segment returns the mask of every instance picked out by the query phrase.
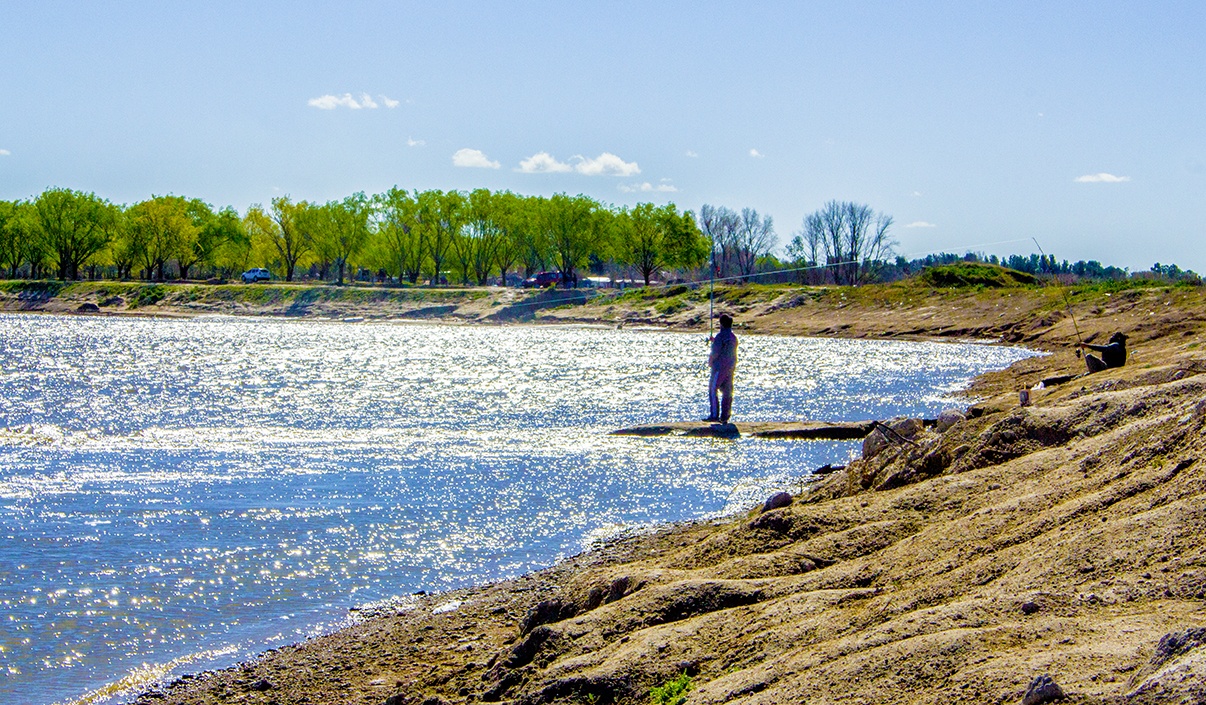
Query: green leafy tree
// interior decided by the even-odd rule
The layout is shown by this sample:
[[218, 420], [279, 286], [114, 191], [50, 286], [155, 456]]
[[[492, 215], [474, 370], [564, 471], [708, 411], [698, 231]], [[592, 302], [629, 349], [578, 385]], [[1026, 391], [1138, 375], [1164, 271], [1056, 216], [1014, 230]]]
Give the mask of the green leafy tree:
[[319, 249], [330, 256], [338, 273], [338, 283], [342, 286], [348, 261], [361, 252], [370, 239], [371, 233], [370, 224], [373, 206], [364, 193], [360, 192], [340, 201], [332, 201], [315, 210], [316, 219], [319, 224], [314, 236], [321, 244]]
[[516, 223], [520, 224], [515, 231], [519, 239], [519, 244], [526, 277], [530, 277], [536, 273], [548, 269], [554, 258], [550, 236], [550, 230], [545, 226], [548, 219], [546, 214], [553, 206], [548, 198], [540, 197], [521, 198], [519, 211], [513, 216]]
[[500, 219], [504, 198], [485, 189], [476, 189], [468, 196], [468, 226], [465, 231], [465, 239], [470, 245], [465, 253], [466, 270], [471, 269], [478, 285], [486, 285], [493, 270], [500, 250], [506, 237]]
[[418, 197], [418, 214], [420, 231], [425, 239], [428, 259], [432, 266], [432, 284], [440, 283], [444, 264], [448, 258], [455, 238], [464, 225], [466, 213], [464, 196], [460, 192], [432, 190], [420, 193]]
[[9, 278], [17, 279], [17, 271], [25, 261], [24, 242], [26, 236], [17, 225], [19, 202], [0, 201], [0, 267], [7, 271]]
[[646, 286], [657, 273], [669, 268], [696, 266], [706, 255], [706, 246], [692, 216], [685, 214], [680, 215], [673, 203], [658, 207], [647, 202], [621, 212], [615, 219], [615, 232], [617, 239], [617, 250], [623, 263], [636, 269], [642, 277]]
[[60, 188], [51, 188], [39, 195], [35, 202], [37, 226], [46, 246], [55, 260], [59, 280], [78, 279], [80, 270], [93, 256], [102, 251], [113, 235], [116, 222], [115, 207], [92, 193], [86, 193]]
[[576, 286], [577, 270], [587, 264], [590, 255], [603, 249], [606, 243], [607, 219], [611, 215], [601, 209], [598, 203], [583, 195], [571, 197], [564, 194], [556, 194], [546, 202], [541, 223], [553, 251], [565, 286]]
[[132, 206], [129, 210], [131, 242], [137, 259], [149, 277], [164, 282], [167, 262], [181, 253], [190, 251], [200, 229], [192, 213], [193, 206], [187, 199], [177, 196], [157, 196]]
[[107, 248], [106, 254], [108, 263], [112, 268], [117, 279], [124, 280], [130, 278], [137, 256], [132, 236], [131, 219], [128, 207], [118, 207], [117, 218], [117, 225], [114, 236]]
[[298, 263], [312, 248], [311, 239], [307, 237], [303, 230], [304, 213], [308, 206], [305, 202], [294, 204], [287, 195], [273, 199], [271, 206], [271, 217], [275, 227], [265, 228], [258, 217], [251, 221], [258, 235], [274, 249], [285, 272], [285, 281], [292, 282]]
[[247, 252], [250, 242], [241, 217], [233, 207], [227, 206], [211, 215], [204, 223], [199, 245], [199, 263], [211, 268], [225, 278], [245, 269], [244, 262], [240, 261], [232, 267], [232, 254], [239, 260], [239, 253]]
[[209, 271], [215, 266], [218, 254], [228, 241], [241, 237], [241, 219], [233, 208], [227, 207], [217, 212], [208, 204], [198, 199], [188, 200], [187, 212], [196, 229], [187, 233], [180, 243], [176, 255], [181, 279], [188, 279], [191, 271], [195, 266]]
[[396, 187], [376, 197], [378, 220], [377, 226], [385, 260], [389, 263], [386, 267], [387, 271], [396, 272], [400, 282], [404, 278], [413, 284], [418, 281], [425, 259], [425, 242], [419, 226], [419, 207], [417, 196]]
[[500, 235], [495, 253], [495, 262], [500, 274], [500, 281], [505, 287], [508, 273], [519, 261], [523, 251], [524, 235], [530, 228], [531, 218], [523, 198], [508, 191], [494, 194], [494, 218], [499, 227]]

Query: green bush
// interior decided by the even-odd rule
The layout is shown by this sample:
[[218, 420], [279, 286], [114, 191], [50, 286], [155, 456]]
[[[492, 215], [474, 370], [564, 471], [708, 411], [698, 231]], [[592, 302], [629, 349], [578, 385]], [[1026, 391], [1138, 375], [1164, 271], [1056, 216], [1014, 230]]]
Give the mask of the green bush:
[[991, 264], [970, 262], [962, 262], [931, 267], [922, 272], [919, 278], [925, 283], [935, 287], [950, 288], [970, 288], [974, 287], [993, 288], [1008, 288], [1035, 284], [1039, 281], [1035, 276], [1027, 273]]
[[692, 687], [692, 678], [684, 672], [674, 679], [667, 682], [661, 686], [655, 687], [650, 690], [650, 697], [653, 705], [681, 705], [685, 702], [687, 693]]

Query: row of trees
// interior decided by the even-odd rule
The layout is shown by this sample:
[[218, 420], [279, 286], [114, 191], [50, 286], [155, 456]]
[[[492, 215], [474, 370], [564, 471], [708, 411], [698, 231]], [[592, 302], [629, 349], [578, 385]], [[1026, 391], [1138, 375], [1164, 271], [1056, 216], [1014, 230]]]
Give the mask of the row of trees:
[[977, 262], [998, 265], [1043, 277], [1057, 277], [1064, 280], [1117, 281], [1133, 278], [1144, 278], [1175, 282], [1200, 282], [1200, 276], [1192, 270], [1184, 270], [1174, 264], [1166, 265], [1156, 263], [1146, 272], [1131, 272], [1127, 269], [1111, 265], [1104, 265], [1096, 260], [1079, 260], [1074, 262], [1057, 260], [1053, 255], [1034, 253], [1024, 255], [1014, 254], [1002, 257], [980, 253], [970, 252], [964, 254], [946, 253], [933, 254], [911, 260], [899, 256], [892, 264], [885, 266], [882, 275], [889, 280], [898, 279], [916, 274], [930, 267], [961, 262]]
[[[588, 197], [559, 194], [546, 198], [480, 189], [472, 191], [409, 191], [397, 188], [370, 197], [362, 193], [324, 203], [275, 198], [267, 206], [253, 205], [241, 216], [232, 208], [216, 209], [200, 200], [160, 195], [129, 206], [115, 205], [90, 193], [54, 188], [26, 201], [0, 202], [0, 266], [9, 277], [108, 278], [231, 278], [248, 267], [266, 265], [287, 281], [308, 277], [343, 283], [348, 274], [367, 270], [400, 282], [451, 281], [483, 285], [521, 271], [528, 276], [539, 271], [558, 270], [565, 282], [577, 282], [581, 269], [639, 277], [647, 284], [662, 272], [698, 268], [708, 260], [709, 243], [692, 212], [646, 203], [629, 208], [608, 207]], [[732, 254], [751, 261], [758, 259], [737, 249]]]

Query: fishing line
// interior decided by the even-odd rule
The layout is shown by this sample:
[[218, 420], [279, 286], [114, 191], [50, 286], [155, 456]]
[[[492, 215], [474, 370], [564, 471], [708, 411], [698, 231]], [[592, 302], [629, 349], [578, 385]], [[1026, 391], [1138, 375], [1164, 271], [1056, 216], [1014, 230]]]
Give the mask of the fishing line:
[[[714, 287], [716, 283], [728, 283], [778, 275], [828, 269], [858, 262], [856, 260], [847, 260], [779, 269], [755, 273], [734, 275], [723, 277], [715, 277], [715, 253], [713, 249], [709, 266], [709, 338], [713, 332], [714, 296]], [[638, 289], [645, 292], [650, 292], [682, 285], [700, 285], [703, 279], [696, 279], [688, 282], [679, 282], [654, 285], [619, 288], [606, 292], [598, 291], [597, 296], [609, 296], [617, 299], [630, 289]], [[567, 296], [557, 299], [547, 299], [540, 301], [519, 302], [507, 305], [512, 309], [528, 306], [535, 307], [550, 307], [570, 302], [582, 298], [580, 294]], [[1038, 242], [1033, 238], [1020, 238], [1016, 239], [974, 244], [957, 248], [970, 252], [976, 248], [1030, 241]], [[914, 258], [931, 254], [943, 254], [947, 252], [946, 248], [937, 250], [904, 253], [900, 256]]]
[[[1065, 289], [1059, 279], [1058, 273], [1054, 277], [1065, 302], [1066, 309], [1073, 323], [1077, 338], [1076, 358], [1080, 359], [1082, 355], [1081, 346], [1083, 343], [1077, 322], [1074, 314], [1071, 309], [1070, 302]], [[1046, 255], [1036, 238], [1032, 237], [1032, 239], [1041, 254], [1045, 259]]]

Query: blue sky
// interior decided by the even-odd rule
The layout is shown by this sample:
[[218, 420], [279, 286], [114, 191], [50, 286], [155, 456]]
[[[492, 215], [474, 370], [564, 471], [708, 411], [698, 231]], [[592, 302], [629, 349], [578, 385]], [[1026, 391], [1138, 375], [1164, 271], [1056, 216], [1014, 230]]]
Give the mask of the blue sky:
[[51, 185], [82, 189], [124, 204], [171, 192], [241, 209], [281, 194], [321, 201], [390, 188], [509, 189], [525, 194], [584, 193], [608, 203], [667, 202], [695, 210], [704, 202], [772, 214], [781, 243], [787, 242], [806, 216], [830, 199], [859, 201], [893, 216], [900, 251], [911, 256], [936, 251], [1032, 252], [1032, 237], [1059, 259], [1095, 259], [1141, 271], [1159, 260], [1206, 272], [1206, 2], [1059, 2], [564, 2], [336, 3], [7, 2], [0, 9], [0, 199], [26, 198]]

